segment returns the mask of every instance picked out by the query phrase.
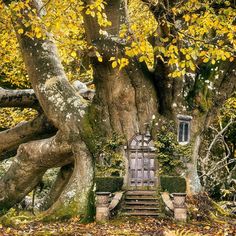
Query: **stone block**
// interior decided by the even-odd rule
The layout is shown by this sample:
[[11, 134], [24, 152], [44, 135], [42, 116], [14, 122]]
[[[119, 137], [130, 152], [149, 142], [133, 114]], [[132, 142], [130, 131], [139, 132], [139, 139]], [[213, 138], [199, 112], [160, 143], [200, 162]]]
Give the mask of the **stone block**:
[[100, 206], [96, 207], [96, 221], [100, 221], [100, 222], [109, 220], [110, 212], [108, 206]]
[[175, 220], [182, 221], [184, 221], [184, 223], [187, 219], [187, 209], [185, 208], [174, 208], [174, 216]]

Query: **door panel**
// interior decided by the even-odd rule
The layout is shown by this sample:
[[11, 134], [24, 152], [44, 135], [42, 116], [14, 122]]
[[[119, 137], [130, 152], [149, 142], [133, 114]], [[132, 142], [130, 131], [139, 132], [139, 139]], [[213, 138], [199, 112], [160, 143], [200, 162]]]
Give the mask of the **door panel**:
[[139, 135], [136, 137], [130, 142], [131, 144], [128, 149], [129, 161], [129, 183], [130, 187], [135, 188], [142, 189], [142, 187], [149, 188], [155, 187], [156, 183], [155, 171], [156, 171], [155, 157], [155, 153], [153, 149], [153, 143], [150, 137], [146, 137], [145, 135]]

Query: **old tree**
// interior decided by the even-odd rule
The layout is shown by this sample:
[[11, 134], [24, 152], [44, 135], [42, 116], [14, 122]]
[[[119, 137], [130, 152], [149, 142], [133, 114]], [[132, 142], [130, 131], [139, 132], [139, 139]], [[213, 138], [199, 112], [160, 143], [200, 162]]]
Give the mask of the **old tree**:
[[[138, 132], [144, 133], [146, 122], [152, 126], [153, 138], [165, 122], [172, 120], [177, 123], [177, 114], [192, 115], [190, 154], [185, 164], [185, 174], [188, 194], [197, 194], [203, 190], [199, 179], [197, 165], [203, 132], [217, 116], [217, 112], [228, 98], [232, 97], [235, 90], [235, 73], [236, 65], [234, 60], [236, 43], [235, 34], [236, 29], [235, 20], [236, 14], [234, 1], [199, 1], [195, 0], [157, 1], [148, 0], [138, 1], [108, 0], [52, 1], [30, 0], [20, 1], [2, 0], [0, 4], [1, 50], [1, 88], [0, 93], [1, 107], [11, 107], [32, 108], [36, 111], [33, 119], [1, 132], [0, 147], [1, 161], [15, 154], [12, 164], [0, 181], [0, 210], [7, 210], [23, 199], [29, 192], [33, 190], [48, 169], [54, 167], [62, 167], [50, 192], [46, 206], [47, 213], [55, 216], [76, 215], [86, 218], [90, 216], [93, 203], [94, 183], [94, 165], [96, 154], [96, 144], [99, 140], [110, 139], [115, 134], [121, 136], [125, 142]], [[79, 92], [71, 84], [75, 79], [86, 81], [85, 76], [92, 77], [97, 92], [91, 101], [86, 95], [90, 90]], [[233, 97], [230, 104], [235, 107]], [[123, 156], [122, 146], [119, 151]]]

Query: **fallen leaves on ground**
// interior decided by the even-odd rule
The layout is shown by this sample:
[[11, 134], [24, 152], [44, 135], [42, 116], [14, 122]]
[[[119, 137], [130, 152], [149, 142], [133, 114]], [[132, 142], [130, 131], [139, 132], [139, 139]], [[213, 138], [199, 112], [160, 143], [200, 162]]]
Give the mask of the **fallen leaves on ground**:
[[169, 220], [163, 220], [156, 218], [140, 218], [122, 217], [110, 221], [106, 223], [97, 223], [95, 222], [87, 224], [80, 224], [78, 218], [74, 218], [63, 222], [53, 222], [49, 223], [41, 222], [27, 223], [12, 227], [0, 225], [0, 236], [30, 236], [28, 235], [37, 236], [52, 236], [56, 235], [75, 236], [101, 236], [106, 235], [110, 236], [114, 235], [135, 236], [181, 236], [198, 236], [202, 235], [227, 236], [232, 236], [236, 235], [236, 224], [235, 220], [229, 220], [222, 223], [197, 222], [183, 223], [179, 223]]

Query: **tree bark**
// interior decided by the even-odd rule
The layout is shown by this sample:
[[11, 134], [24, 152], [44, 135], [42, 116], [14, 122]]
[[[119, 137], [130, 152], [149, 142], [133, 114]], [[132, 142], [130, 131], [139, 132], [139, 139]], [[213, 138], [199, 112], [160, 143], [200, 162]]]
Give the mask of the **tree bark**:
[[73, 168], [74, 164], [71, 164], [61, 167], [60, 171], [58, 172], [57, 177], [48, 195], [47, 195], [43, 205], [42, 204], [42, 209], [44, 210], [48, 210], [56, 201], [60, 196], [66, 185], [68, 184], [69, 180], [70, 179], [73, 172]]
[[57, 135], [51, 138], [42, 140], [33, 141], [25, 144], [21, 144], [11, 166], [5, 175], [1, 178], [0, 183], [0, 210], [8, 209], [18, 202], [20, 202], [24, 197], [27, 194], [36, 186], [41, 179], [46, 170], [53, 167], [57, 167], [65, 165], [73, 162], [73, 157], [71, 147], [68, 143], [60, 140], [64, 140], [61, 137], [62, 134], [58, 133]]
[[34, 108], [38, 110], [39, 108], [38, 100], [37, 99], [33, 90], [32, 89], [16, 90], [8, 90], [0, 88], [0, 107], [13, 107]]
[[47, 121], [47, 120], [44, 115], [40, 115], [33, 120], [25, 123], [19, 124], [13, 128], [0, 132], [0, 161], [1, 161], [10, 157], [14, 156], [19, 145], [28, 141], [33, 140], [39, 139], [47, 135], [53, 135], [56, 131]]
[[69, 218], [75, 215], [79, 216], [82, 223], [83, 222], [92, 221], [94, 214], [94, 182], [93, 184], [94, 176], [94, 163], [91, 157], [91, 155], [88, 151], [86, 145], [83, 143], [78, 143], [77, 145], [73, 145], [73, 155], [75, 159], [74, 166], [74, 170], [70, 179], [68, 183], [58, 199], [53, 205], [45, 214], [48, 215], [48, 219]]
[[[39, 0], [33, 0], [29, 2], [30, 9], [26, 11], [22, 10], [20, 14], [11, 15], [22, 53], [25, 65], [33, 88], [41, 106], [46, 116], [59, 131], [56, 137], [48, 140], [35, 141], [20, 146], [17, 156], [12, 166], [3, 178], [0, 185], [0, 189], [10, 189], [2, 194], [0, 207], [8, 208], [18, 201], [34, 187], [47, 169], [59, 164], [59, 166], [71, 163], [71, 155], [75, 161], [74, 172], [68, 184], [69, 185], [63, 193], [65, 196], [71, 192], [76, 193], [70, 197], [70, 201], [64, 201], [64, 206], [54, 206], [52, 211], [63, 208], [64, 210], [63, 215], [71, 214], [71, 209], [73, 209], [73, 214], [87, 216], [89, 212], [86, 212], [90, 205], [90, 198], [88, 198], [93, 190], [93, 162], [85, 144], [80, 137], [81, 121], [85, 113], [88, 104], [82, 97], [77, 94], [75, 90], [68, 81], [58, 55], [56, 47], [51, 36], [43, 25], [41, 28], [45, 35], [41, 38], [31, 38], [24, 34], [17, 34], [19, 27], [26, 32], [32, 29], [29, 27], [25, 27], [24, 22], [31, 22], [29, 16], [29, 12], [37, 18], [43, 14], [43, 3]], [[85, 172], [77, 173], [81, 167], [90, 172], [87, 176]], [[66, 155], [61, 155], [63, 162], [60, 158], [60, 152], [64, 153], [70, 151]], [[43, 158], [47, 159], [47, 164], [41, 163]], [[25, 173], [25, 178], [21, 178]], [[10, 3], [6, 0], [5, 3]], [[79, 189], [73, 189], [74, 187]]]

